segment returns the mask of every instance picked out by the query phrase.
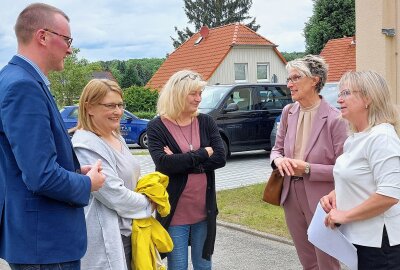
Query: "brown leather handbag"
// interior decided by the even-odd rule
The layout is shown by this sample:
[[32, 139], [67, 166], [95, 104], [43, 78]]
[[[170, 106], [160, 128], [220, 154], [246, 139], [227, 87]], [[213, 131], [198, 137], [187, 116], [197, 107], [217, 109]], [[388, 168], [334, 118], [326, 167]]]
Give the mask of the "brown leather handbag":
[[[272, 171], [272, 172], [266, 184], [263, 195], [262, 200], [273, 205], [279, 206], [280, 204], [281, 195], [283, 186], [284, 176], [282, 176], [277, 168]], [[287, 124], [287, 120], [289, 112], [289, 111], [293, 105], [294, 104], [290, 104], [287, 111], [286, 115], [284, 117], [286, 118], [286, 122]], [[286, 135], [287, 129], [287, 125], [286, 123], [285, 130], [285, 137]]]
[[280, 204], [281, 195], [283, 186], [283, 182], [284, 178], [280, 173], [278, 169], [274, 169], [271, 174], [266, 184], [263, 195], [262, 200], [273, 205], [279, 206]]

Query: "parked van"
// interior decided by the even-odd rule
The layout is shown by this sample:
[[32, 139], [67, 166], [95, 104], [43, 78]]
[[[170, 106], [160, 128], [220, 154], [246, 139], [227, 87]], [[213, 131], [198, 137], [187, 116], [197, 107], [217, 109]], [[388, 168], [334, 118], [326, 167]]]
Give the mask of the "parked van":
[[282, 110], [285, 105], [292, 102], [290, 91], [285, 84], [262, 83], [264, 84], [248, 84], [220, 85], [206, 86], [202, 94], [202, 100], [199, 106], [199, 112], [211, 115], [218, 125], [219, 131], [223, 140], [227, 156], [234, 152], [264, 149], [269, 151], [271, 148], [270, 134], [274, 124], [276, 117], [280, 115]]

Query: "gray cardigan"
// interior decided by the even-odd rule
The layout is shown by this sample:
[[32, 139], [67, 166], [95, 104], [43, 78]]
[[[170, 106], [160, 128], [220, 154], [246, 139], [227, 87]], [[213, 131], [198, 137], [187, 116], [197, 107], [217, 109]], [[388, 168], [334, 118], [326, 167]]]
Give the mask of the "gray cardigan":
[[[134, 192], [128, 189], [124, 185], [124, 181], [118, 176], [116, 160], [112, 149], [103, 140], [93, 133], [85, 130], [77, 130], [73, 136], [72, 141], [75, 151], [81, 165], [94, 164], [98, 158], [102, 160], [102, 171], [106, 176], [106, 180], [103, 187], [99, 191], [91, 193], [89, 205], [84, 208], [87, 227], [88, 241], [87, 251], [81, 262], [82, 270], [91, 269], [123, 270], [127, 269], [124, 250], [121, 238], [119, 223], [119, 217], [135, 219], [151, 217], [151, 205], [145, 196]], [[124, 142], [122, 136], [120, 141]]]

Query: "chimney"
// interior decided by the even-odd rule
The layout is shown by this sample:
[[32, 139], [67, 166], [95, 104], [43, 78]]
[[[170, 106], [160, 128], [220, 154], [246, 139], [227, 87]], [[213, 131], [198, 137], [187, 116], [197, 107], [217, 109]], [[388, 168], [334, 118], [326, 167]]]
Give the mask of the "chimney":
[[195, 41], [194, 45], [196, 46], [204, 39], [208, 36], [209, 32], [209, 28], [206, 26], [202, 26], [199, 32], [200, 33], [200, 37]]
[[200, 30], [200, 33], [201, 37], [206, 38], [208, 36], [209, 32], [209, 28], [206, 26], [202, 26]]

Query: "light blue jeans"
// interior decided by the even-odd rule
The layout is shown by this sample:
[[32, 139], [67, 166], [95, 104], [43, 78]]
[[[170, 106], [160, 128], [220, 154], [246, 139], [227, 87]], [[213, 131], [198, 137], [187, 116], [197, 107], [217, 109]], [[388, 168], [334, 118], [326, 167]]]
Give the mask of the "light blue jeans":
[[189, 237], [190, 235], [191, 251], [191, 257], [194, 270], [212, 270], [212, 265], [211, 260], [209, 261], [202, 258], [202, 252], [207, 233], [207, 221], [203, 221], [198, 223], [190, 225], [186, 225], [170, 226], [168, 231], [173, 241], [174, 245], [173, 251], [167, 255], [168, 267], [169, 270], [188, 270], [188, 247]]

